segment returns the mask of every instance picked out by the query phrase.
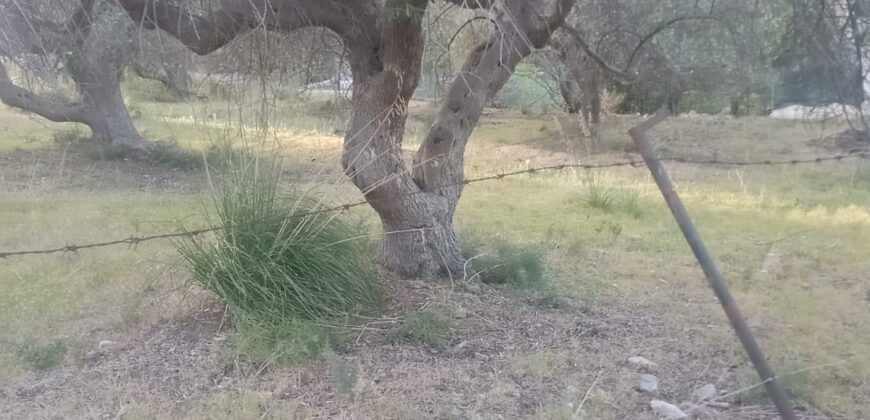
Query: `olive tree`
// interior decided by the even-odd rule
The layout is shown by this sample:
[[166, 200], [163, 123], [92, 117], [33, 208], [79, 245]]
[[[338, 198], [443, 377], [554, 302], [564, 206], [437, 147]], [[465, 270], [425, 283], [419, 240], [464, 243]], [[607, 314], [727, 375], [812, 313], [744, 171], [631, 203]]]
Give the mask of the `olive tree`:
[[130, 33], [133, 27], [127, 21], [118, 19], [119, 10], [111, 5], [95, 0], [84, 0], [73, 2], [52, 0], [29, 2], [9, 0], [0, 3], [0, 51], [6, 63], [15, 63], [17, 68], [30, 75], [40, 74], [51, 83], [57, 69], [71, 80], [75, 89], [75, 99], [67, 99], [58, 94], [46, 94], [46, 89], [38, 91], [12, 78], [4, 63], [0, 61], [0, 100], [6, 104], [57, 122], [72, 122], [86, 124], [91, 130], [96, 140], [138, 150], [150, 149], [151, 144], [144, 140], [136, 128], [125, 104], [120, 87], [122, 72], [131, 58], [132, 40]]
[[149, 28], [158, 28], [175, 37], [197, 54], [209, 54], [256, 27], [280, 32], [314, 26], [328, 28], [342, 38], [353, 79], [352, 112], [344, 140], [342, 164], [346, 173], [378, 214], [385, 230], [380, 250], [380, 260], [388, 269], [405, 276], [438, 275], [461, 273], [465, 265], [453, 227], [453, 216], [462, 192], [464, 153], [469, 138], [482, 113], [486, 101], [502, 88], [523, 58], [546, 44], [552, 32], [561, 25], [575, 0], [452, 0], [453, 5], [472, 10], [491, 22], [490, 37], [471, 50], [449, 87], [438, 114], [426, 138], [416, 153], [410, 168], [402, 157], [402, 141], [407, 115], [407, 105], [418, 84], [424, 47], [424, 16], [430, 0], [222, 0], [212, 9], [195, 10], [167, 0], [118, 0], [133, 20]]

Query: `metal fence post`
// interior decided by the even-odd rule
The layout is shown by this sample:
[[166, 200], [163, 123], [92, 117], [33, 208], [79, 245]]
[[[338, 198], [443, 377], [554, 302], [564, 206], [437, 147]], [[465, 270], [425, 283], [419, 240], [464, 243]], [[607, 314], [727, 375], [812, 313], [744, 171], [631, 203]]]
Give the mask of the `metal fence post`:
[[721, 274], [716, 266], [675, 189], [663, 165], [656, 155], [647, 132], [668, 117], [669, 113], [664, 109], [632, 128], [629, 133], [643, 158], [680, 228], [705, 274], [739, 339], [765, 386], [768, 394], [784, 420], [796, 420], [796, 416], [781, 385], [768, 364], [763, 352], [742, 315]]

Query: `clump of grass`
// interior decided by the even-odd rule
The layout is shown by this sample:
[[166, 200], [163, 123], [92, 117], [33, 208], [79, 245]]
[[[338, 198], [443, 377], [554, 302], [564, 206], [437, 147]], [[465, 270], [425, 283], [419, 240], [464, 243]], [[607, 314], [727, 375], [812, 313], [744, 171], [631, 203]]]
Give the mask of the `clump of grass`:
[[64, 341], [57, 339], [46, 344], [34, 343], [27, 343], [16, 348], [16, 353], [20, 360], [32, 369], [37, 370], [49, 370], [59, 365], [64, 361], [68, 351], [68, 347]]
[[620, 210], [636, 219], [642, 218], [644, 213], [641, 204], [639, 194], [633, 190], [623, 190], [619, 198], [618, 202]]
[[584, 204], [590, 208], [599, 210], [605, 213], [610, 213], [619, 212], [627, 214], [637, 219], [641, 218], [644, 213], [642, 208], [639, 194], [635, 190], [629, 189], [618, 189], [604, 185], [599, 177], [590, 177], [585, 181], [586, 187], [586, 191], [583, 200]]
[[446, 314], [440, 311], [432, 310], [426, 310], [413, 313], [403, 320], [399, 326], [389, 332], [389, 337], [394, 341], [408, 341], [418, 345], [425, 345], [437, 348], [446, 348], [449, 344], [450, 333], [453, 326], [452, 319]]
[[368, 244], [358, 238], [366, 236], [346, 215], [332, 213], [310, 214], [321, 207], [315, 199], [279, 193], [280, 168], [277, 163], [254, 157], [247, 157], [233, 162], [214, 192], [215, 217], [212, 223], [224, 227], [216, 232], [215, 241], [187, 240], [178, 243], [178, 249], [191, 268], [196, 281], [222, 298], [234, 316], [275, 325], [301, 319], [312, 320], [338, 316], [371, 308], [378, 302], [380, 290], [374, 276]]
[[597, 178], [591, 178], [587, 184], [586, 194], [584, 198], [584, 202], [587, 207], [600, 210], [606, 213], [612, 212], [615, 206], [615, 202], [612, 189], [604, 186], [600, 182]]
[[509, 285], [521, 288], [527, 288], [541, 285], [544, 281], [545, 269], [542, 254], [537, 249], [523, 249], [509, 243], [503, 243], [495, 247], [494, 252], [487, 252], [473, 240], [463, 245], [463, 250], [467, 259], [471, 259], [471, 263], [476, 271], [479, 278], [483, 283], [492, 284]]

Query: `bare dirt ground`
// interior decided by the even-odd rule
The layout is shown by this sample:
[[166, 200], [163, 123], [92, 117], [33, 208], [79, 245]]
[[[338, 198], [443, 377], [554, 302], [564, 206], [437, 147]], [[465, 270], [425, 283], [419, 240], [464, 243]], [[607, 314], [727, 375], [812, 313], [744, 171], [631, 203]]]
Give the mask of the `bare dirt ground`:
[[[722, 394], [735, 390], [734, 366], [729, 364], [729, 349], [708, 326], [719, 321], [698, 313], [689, 322], [679, 314], [665, 314], [646, 304], [634, 306], [614, 302], [589, 309], [567, 299], [558, 303], [505, 295], [504, 291], [481, 285], [394, 281], [389, 310], [375, 319], [359, 323], [352, 336], [339, 345], [337, 357], [358, 369], [352, 392], [341, 394], [330, 379], [330, 364], [324, 361], [289, 369], [236, 363], [222, 354], [226, 328], [221, 307], [210, 296], [198, 295], [187, 303], [188, 310], [89, 352], [80, 364], [41, 374], [34, 374], [0, 387], [0, 398], [5, 399], [3, 418], [131, 418], [210, 417], [194, 409], [200, 401], [241, 392], [253, 395], [265, 418], [569, 418], [582, 411], [588, 418], [655, 419], [648, 406], [652, 397], [637, 390], [640, 374], [649, 371], [662, 380], [658, 397], [688, 407], [694, 419], [770, 419], [776, 417], [770, 406], [742, 405], [733, 397], [724, 397], [713, 407], [691, 403], [694, 389], [711, 382]], [[448, 350], [392, 342], [384, 331], [403, 317], [423, 307], [444, 309], [456, 319]], [[640, 355], [658, 364], [648, 369], [633, 366], [625, 360]], [[799, 403], [801, 419], [827, 418]], [[160, 406], [160, 413], [140, 412], [146, 401], [149, 410]]]
[[157, 164], [142, 159], [96, 160], [86, 156], [74, 149], [59, 148], [50, 148], [14, 150], [0, 152], [0, 179], [5, 187], [17, 190], [37, 190], [41, 189], [54, 190], [73, 190], [78, 189], [111, 190], [163, 192], [181, 192], [190, 191], [195, 184], [193, 180], [202, 179], [201, 175], [170, 166]]

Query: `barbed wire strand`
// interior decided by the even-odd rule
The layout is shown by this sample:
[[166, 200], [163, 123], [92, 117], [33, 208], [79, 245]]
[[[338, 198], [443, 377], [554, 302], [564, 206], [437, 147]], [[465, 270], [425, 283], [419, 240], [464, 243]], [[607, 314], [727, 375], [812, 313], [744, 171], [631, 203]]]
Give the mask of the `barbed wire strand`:
[[[53, 248], [30, 250], [0, 252], [0, 259], [4, 260], [10, 257], [75, 252], [82, 250], [89, 249], [122, 245], [135, 246], [144, 242], [187, 237], [192, 238], [216, 231], [233, 227], [217, 225], [204, 228], [144, 236], [132, 236], [122, 239], [78, 245], [72, 244]], [[476, 178], [466, 179], [458, 183], [446, 184], [430, 188], [437, 189], [468, 185], [522, 175], [570, 169], [603, 169], [621, 167], [640, 167], [645, 164], [641, 158], [607, 163], [569, 163], [529, 168], [520, 170], [497, 173]], [[850, 159], [870, 159], [870, 152], [853, 152], [853, 153], [797, 159], [770, 160], [756, 161], [734, 161], [710, 159], [695, 159], [679, 157], [659, 157], [660, 161], [702, 165], [737, 166], [766, 166], [812, 164]], [[284, 217], [304, 217], [340, 211], [346, 211], [352, 208], [369, 204], [369, 201], [363, 200], [311, 211], [289, 215]], [[399, 198], [429, 192], [428, 190], [420, 190], [398, 197]]]

